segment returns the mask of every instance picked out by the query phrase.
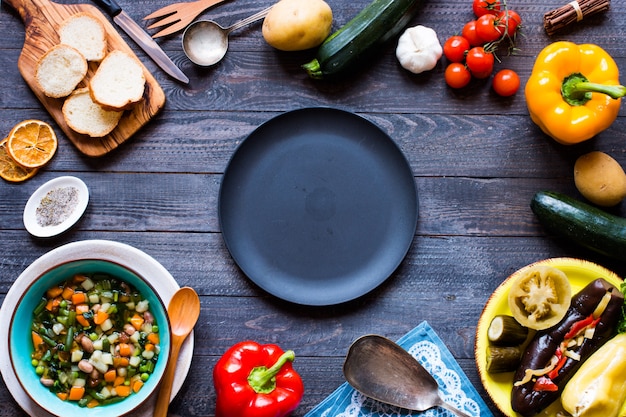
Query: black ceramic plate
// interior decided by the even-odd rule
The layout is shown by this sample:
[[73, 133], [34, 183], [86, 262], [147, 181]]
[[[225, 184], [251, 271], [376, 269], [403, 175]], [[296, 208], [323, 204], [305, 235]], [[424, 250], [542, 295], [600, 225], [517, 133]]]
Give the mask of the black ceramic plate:
[[274, 296], [301, 305], [332, 305], [349, 301], [367, 293], [385, 281], [401, 263], [411, 245], [416, 228], [418, 212], [417, 192], [411, 168], [401, 151], [390, 137], [374, 124], [355, 114], [331, 108], [307, 108], [282, 114], [261, 125], [244, 140], [235, 152], [225, 172], [220, 190], [219, 215], [224, 240], [235, 262], [252, 281]]

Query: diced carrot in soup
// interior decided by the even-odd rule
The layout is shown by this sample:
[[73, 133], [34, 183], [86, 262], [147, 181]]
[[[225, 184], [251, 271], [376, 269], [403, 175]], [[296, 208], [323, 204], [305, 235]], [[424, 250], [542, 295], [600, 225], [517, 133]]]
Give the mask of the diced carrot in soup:
[[122, 397], [126, 397], [130, 395], [131, 394], [131, 390], [130, 386], [122, 385], [120, 385], [114, 388], [118, 396]]
[[31, 332], [32, 336], [32, 339], [34, 348], [37, 349], [43, 342], [44, 344], [43, 339], [40, 334], [34, 331]]
[[124, 384], [125, 380], [126, 379], [122, 376], [117, 376], [113, 382], [113, 386], [116, 387], [120, 386], [120, 385]]
[[132, 383], [132, 389], [134, 393], [136, 393], [143, 387], [144, 383], [142, 380], [138, 379]]
[[126, 343], [120, 343], [119, 346], [119, 352], [120, 356], [126, 357], [131, 356], [132, 352], [132, 349], [130, 344]]
[[61, 295], [63, 291], [63, 288], [59, 286], [57, 287], [53, 287], [47, 290], [46, 293], [46, 297], [50, 299], [56, 298], [57, 297]]
[[87, 404], [87, 408], [92, 408], [96, 407], [100, 405], [100, 403], [99, 401], [95, 399], [91, 399]]
[[85, 391], [84, 387], [73, 386], [70, 390], [69, 396], [68, 399], [72, 401], [77, 401], [81, 399], [84, 395]]
[[63, 299], [68, 300], [70, 300], [75, 292], [73, 289], [73, 288], [66, 286], [66, 288], [65, 286], [61, 295]]
[[131, 317], [130, 322], [136, 330], [140, 330], [144, 322], [144, 321], [143, 317], [136, 313]]
[[94, 317], [94, 323], [97, 325], [99, 325], [103, 323], [109, 318], [109, 314], [107, 312], [100, 310], [98, 310]]
[[159, 344], [159, 337], [157, 333], [149, 333], [147, 337], [147, 340], [156, 345]]
[[104, 375], [104, 380], [111, 383], [114, 381], [117, 375], [117, 373], [115, 369], [109, 369]]
[[72, 303], [76, 305], [81, 304], [87, 302], [87, 293], [77, 292], [72, 295]]

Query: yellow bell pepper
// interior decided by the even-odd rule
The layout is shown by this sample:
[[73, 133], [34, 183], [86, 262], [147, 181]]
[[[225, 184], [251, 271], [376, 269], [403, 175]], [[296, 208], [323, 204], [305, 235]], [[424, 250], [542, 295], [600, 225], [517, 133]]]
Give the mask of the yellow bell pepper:
[[622, 97], [626, 94], [626, 87], [619, 85], [619, 73], [617, 65], [611, 56], [599, 46], [591, 44], [578, 45], [571, 42], [559, 41], [549, 45], [538, 55], [531, 74], [525, 88], [526, 101], [531, 118], [545, 133], [561, 144], [569, 145], [588, 140], [609, 127], [617, 117], [620, 107]]
[[584, 362], [565, 387], [561, 395], [561, 402], [564, 409], [575, 417], [614, 417], [625, 415], [619, 412], [626, 398], [626, 333], [620, 333], [608, 341]]

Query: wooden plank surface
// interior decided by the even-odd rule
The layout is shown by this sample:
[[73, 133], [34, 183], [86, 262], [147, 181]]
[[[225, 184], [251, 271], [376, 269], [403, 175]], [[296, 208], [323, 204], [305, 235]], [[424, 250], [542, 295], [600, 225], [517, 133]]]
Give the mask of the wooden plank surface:
[[[38, 61], [50, 48], [60, 43], [58, 30], [64, 21], [74, 14], [87, 13], [101, 22], [105, 30], [107, 43], [107, 52], [120, 50], [136, 56], [134, 52], [109, 21], [96, 6], [85, 4], [60, 4], [46, 0], [4, 0], [20, 14], [25, 26], [25, 36], [23, 48], [17, 62], [19, 70], [25, 81], [65, 134], [80, 151], [88, 156], [97, 157], [105, 155], [129, 139], [136, 132], [158, 114], [165, 104], [165, 95], [160, 85], [149, 71], [142, 65], [146, 82], [142, 100], [130, 110], [125, 111], [119, 123], [112, 132], [102, 138], [94, 138], [76, 132], [67, 125], [62, 112], [64, 98], [50, 98], [43, 93], [35, 78], [35, 72]], [[78, 87], [86, 86], [97, 69], [98, 63], [90, 63], [88, 73]]]
[[[310, 81], [299, 66], [312, 58], [314, 51], [287, 53], [274, 50], [264, 43], [258, 23], [231, 34], [229, 51], [218, 67], [198, 69], [183, 56], [180, 33], [157, 41], [192, 80], [188, 86], [180, 86], [161, 70], [122, 33], [123, 37], [166, 92], [168, 106], [121, 147], [96, 160], [85, 156], [61, 133], [59, 150], [49, 165], [25, 184], [0, 183], [0, 302], [18, 274], [40, 255], [67, 242], [89, 239], [110, 239], [133, 245], [159, 260], [181, 284], [193, 286], [201, 295], [202, 311], [196, 330], [195, 356], [187, 381], [172, 405], [170, 416], [214, 416], [216, 398], [210, 371], [220, 355], [233, 343], [246, 339], [277, 343], [296, 352], [295, 367], [303, 377], [306, 389], [304, 399], [292, 416], [302, 417], [344, 381], [340, 368], [348, 346], [356, 337], [375, 332], [396, 339], [424, 320], [428, 320], [458, 360], [463, 369], [498, 417], [479, 381], [474, 361], [475, 325], [491, 292], [515, 270], [543, 258], [570, 256], [592, 260], [626, 277], [625, 263], [604, 258], [547, 233], [530, 210], [529, 203], [536, 190], [549, 189], [580, 197], [573, 184], [573, 165], [577, 157], [592, 150], [603, 150], [626, 166], [626, 112], [623, 107], [615, 124], [594, 139], [573, 147], [562, 146], [548, 138], [530, 121], [523, 91], [511, 98], [500, 98], [491, 91], [490, 80], [472, 82], [468, 87], [457, 92], [446, 87], [443, 77], [447, 61], [441, 60], [433, 71], [415, 77], [398, 66], [392, 44], [382, 47], [376, 57], [345, 83]], [[420, 209], [417, 231], [407, 258], [389, 280], [368, 295], [344, 305], [321, 308], [304, 308], [287, 304], [261, 291], [238, 270], [224, 245], [219, 226], [217, 199], [222, 175], [235, 148], [260, 124], [286, 111], [313, 106], [329, 106], [352, 111], [377, 124], [397, 142], [409, 161], [417, 184]], [[556, 1], [509, 0], [507, 4], [524, 18], [524, 33], [516, 56], [504, 56], [495, 67], [516, 69], [525, 84], [538, 51], [554, 40], [597, 43], [608, 50], [624, 73], [626, 66], [626, 0], [613, 0], [610, 12], [592, 17], [553, 37], [546, 36], [542, 24], [543, 13], [567, 2]], [[66, 173], [81, 177], [90, 188], [91, 199], [84, 218], [65, 235], [45, 240], [30, 238], [20, 221], [26, 199], [43, 182]], [[13, 124], [26, 118], [51, 119], [15, 68], [24, 41], [21, 19], [5, 7], [0, 12], [0, 23], [11, 36], [0, 37], [0, 67], [6, 68], [0, 80], [0, 132], [8, 132]], [[472, 17], [469, 0], [426, 1], [413, 23], [434, 27], [441, 42], [460, 31], [461, 25]], [[267, 0], [227, 1], [201, 15], [226, 26], [270, 5]], [[348, 21], [370, 0], [327, 0], [334, 13], [334, 29]], [[169, 0], [118, 1], [135, 21], [170, 2]], [[24, 415], [0, 382], [0, 417]], [[626, 203], [611, 210], [624, 216]]]

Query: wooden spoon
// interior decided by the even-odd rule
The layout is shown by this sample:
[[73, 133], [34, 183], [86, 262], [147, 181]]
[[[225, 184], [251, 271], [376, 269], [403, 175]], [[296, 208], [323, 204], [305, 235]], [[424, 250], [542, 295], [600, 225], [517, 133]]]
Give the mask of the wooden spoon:
[[167, 413], [180, 349], [185, 339], [193, 329], [198, 319], [200, 311], [200, 301], [196, 292], [191, 287], [183, 287], [176, 292], [169, 303], [168, 312], [171, 328], [171, 351], [156, 403], [154, 417], [166, 417]]

